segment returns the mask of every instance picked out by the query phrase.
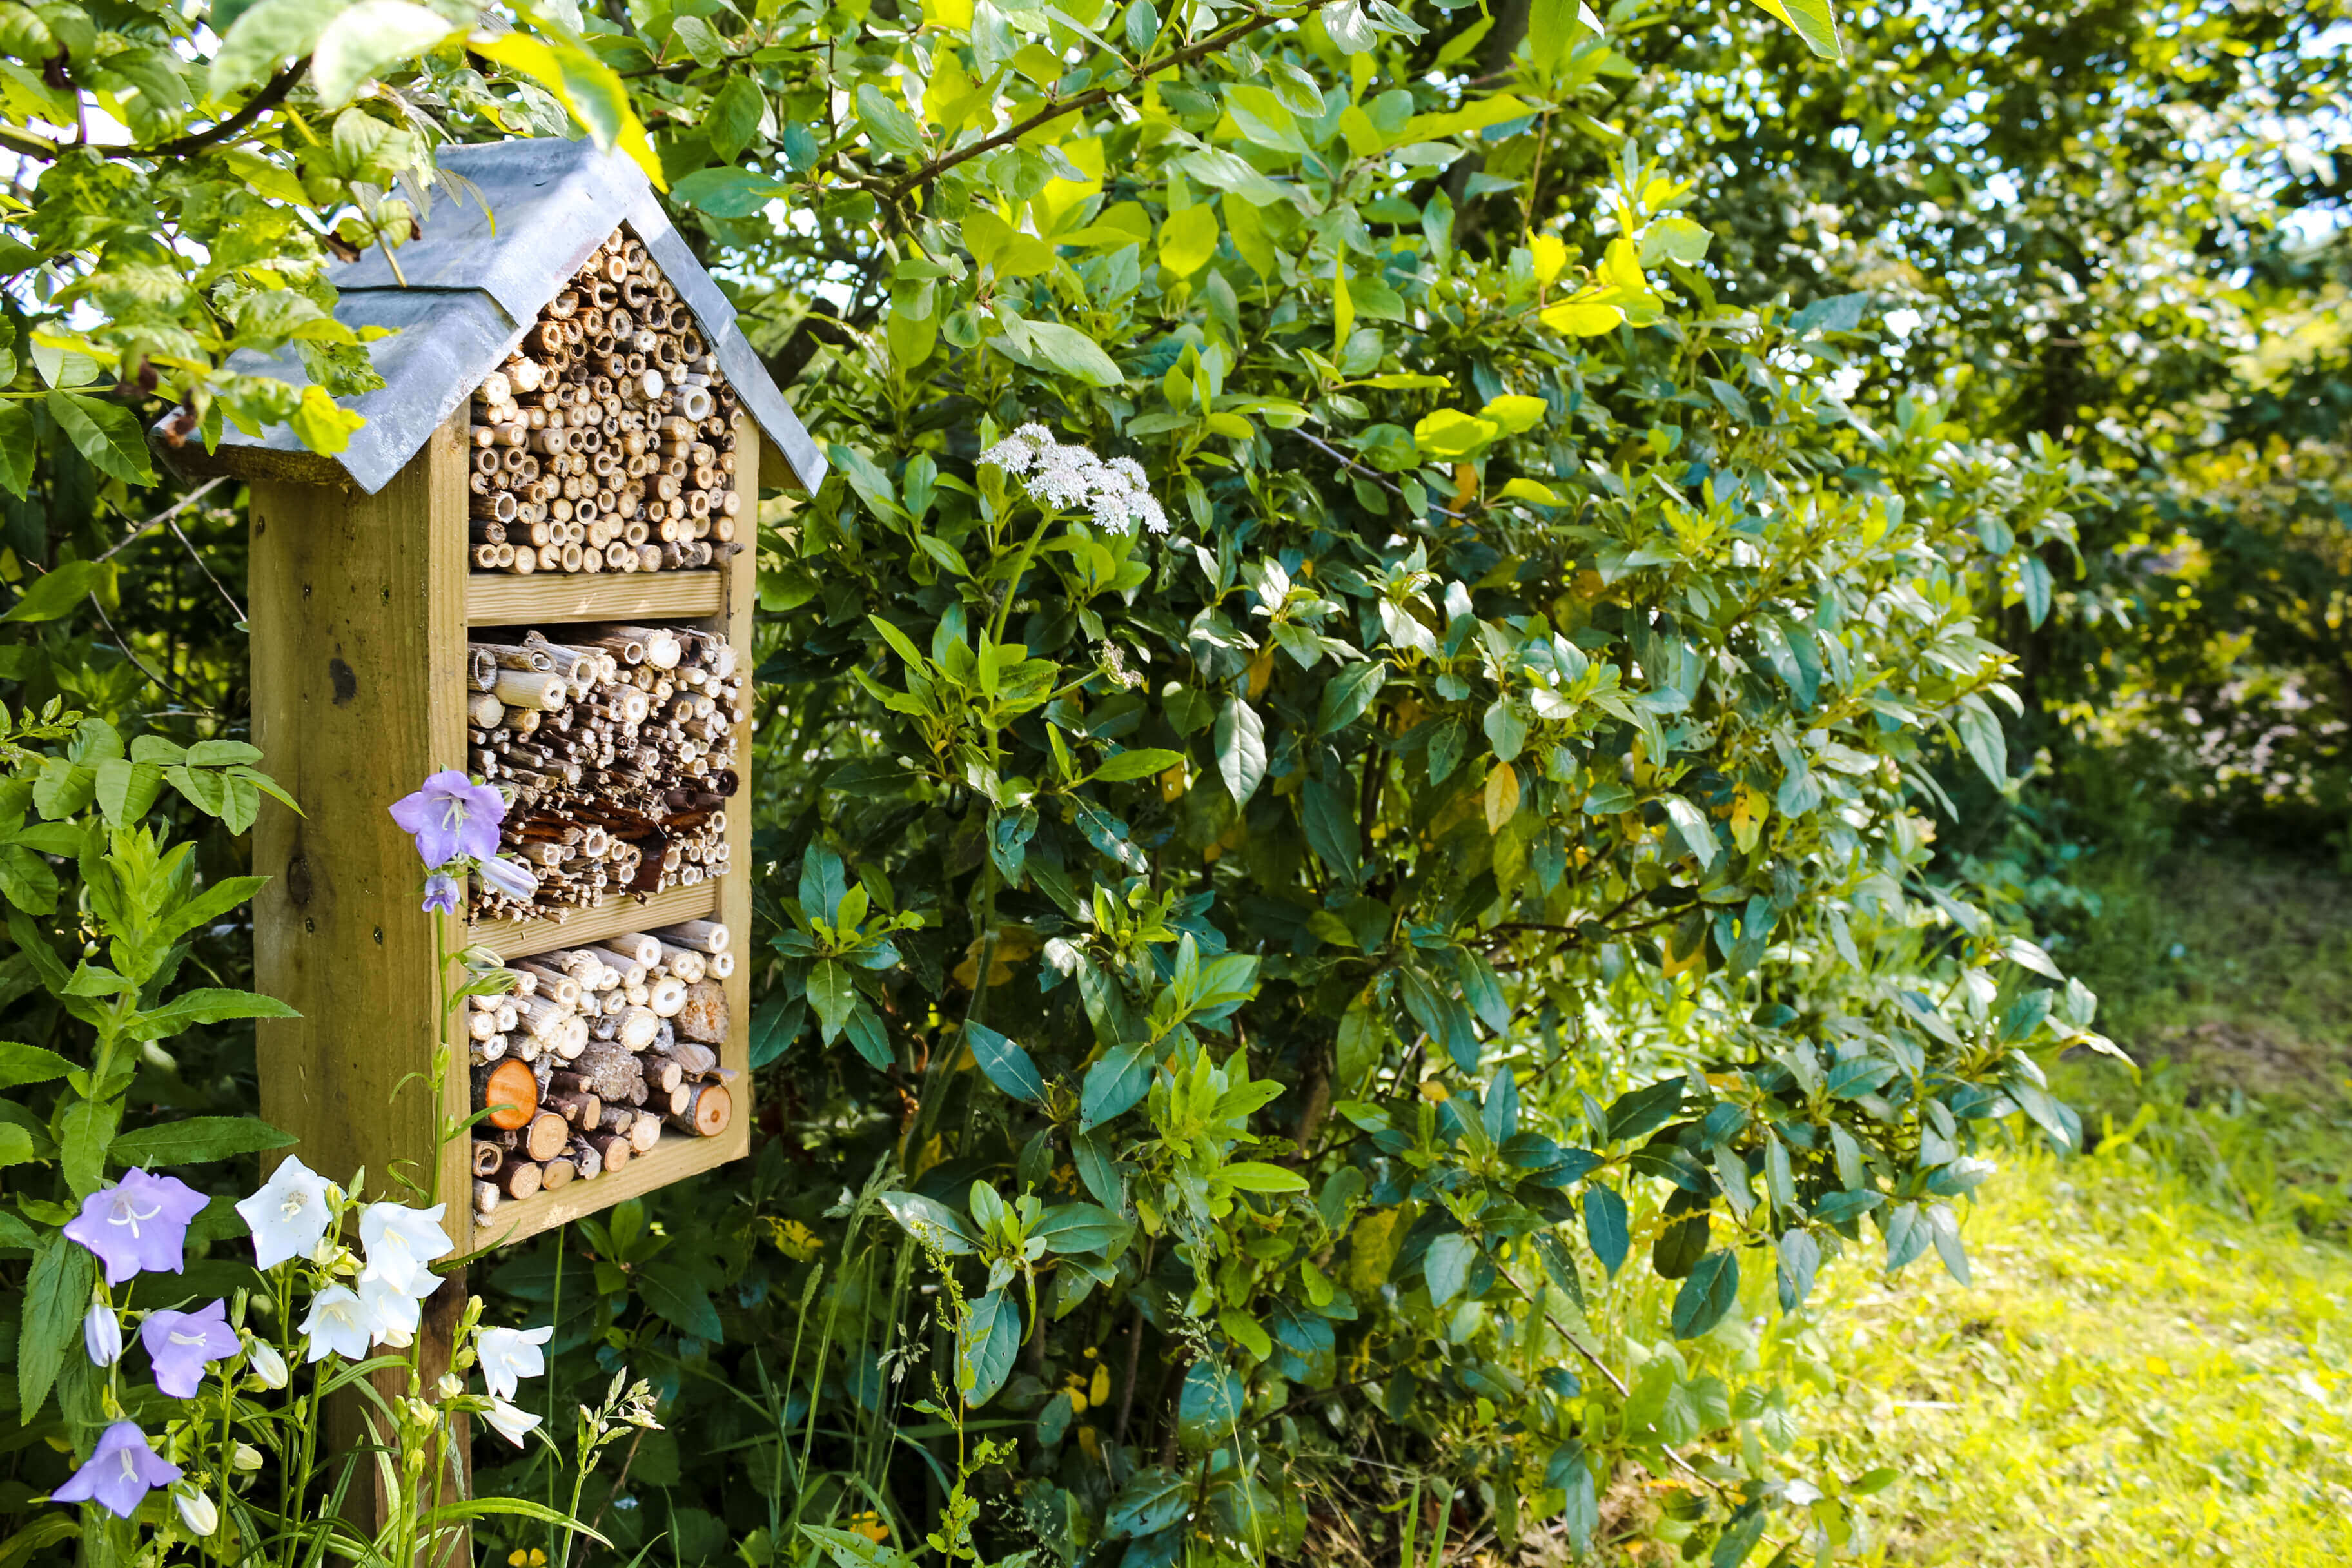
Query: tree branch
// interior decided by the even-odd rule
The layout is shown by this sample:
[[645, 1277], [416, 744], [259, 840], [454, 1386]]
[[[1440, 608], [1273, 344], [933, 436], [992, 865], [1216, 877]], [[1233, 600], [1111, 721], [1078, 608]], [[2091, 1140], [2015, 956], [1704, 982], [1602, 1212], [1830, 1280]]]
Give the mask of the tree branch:
[[[948, 170], [1019, 139], [1038, 127], [1072, 113], [1109, 100], [1116, 89], [1107, 85], [1051, 104], [1000, 132], [932, 160], [894, 184], [887, 192], [894, 201]], [[1255, 11], [1243, 22], [1165, 55], [1136, 69], [1133, 79], [1139, 80], [1181, 67], [1275, 23], [1302, 19], [1319, 8], [1319, 3], [1283, 11]]]
[[238, 134], [266, 112], [283, 101], [309, 68], [307, 58], [281, 70], [235, 114], [207, 129], [147, 148], [109, 149], [109, 156], [118, 158], [182, 158]]

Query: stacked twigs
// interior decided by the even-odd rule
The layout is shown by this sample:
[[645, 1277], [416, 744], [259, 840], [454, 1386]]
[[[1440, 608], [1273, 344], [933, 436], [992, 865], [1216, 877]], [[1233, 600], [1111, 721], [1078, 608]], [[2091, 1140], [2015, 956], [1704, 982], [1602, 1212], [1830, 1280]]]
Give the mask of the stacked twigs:
[[730, 1022], [723, 985], [734, 964], [725, 924], [699, 920], [644, 933], [626, 933], [589, 947], [542, 952], [510, 964], [511, 993], [474, 998], [467, 1017], [476, 1124], [472, 1147], [473, 1195], [478, 1213], [487, 1217], [500, 1203], [614, 1171], [654, 1149], [665, 1130], [704, 1138], [722, 1132], [732, 1119], [731, 1070], [719, 1065]]
[[541, 313], [507, 362], [475, 390], [472, 430], [472, 561], [477, 572], [639, 572], [709, 566], [734, 550], [740, 500], [734, 488], [733, 391], [719, 374], [691, 314], [641, 246], [618, 229]]
[[735, 730], [746, 718], [744, 681], [734, 649], [723, 637], [691, 628], [588, 624], [568, 629], [562, 644], [533, 629], [517, 641], [470, 644], [469, 752], [472, 772], [511, 795], [501, 833], [504, 854], [526, 863], [540, 880], [534, 901], [524, 903], [483, 884], [474, 889], [474, 918], [554, 916], [625, 894], [644, 895], [722, 875], [729, 862], [724, 802], [737, 791]]

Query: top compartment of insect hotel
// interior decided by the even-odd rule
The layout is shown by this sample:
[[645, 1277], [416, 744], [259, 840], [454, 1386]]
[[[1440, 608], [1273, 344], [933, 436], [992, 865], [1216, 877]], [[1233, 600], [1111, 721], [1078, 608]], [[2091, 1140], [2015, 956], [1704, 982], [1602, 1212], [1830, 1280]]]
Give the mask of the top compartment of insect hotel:
[[[254, 738], [304, 813], [268, 808], [256, 826], [257, 982], [302, 1015], [259, 1027], [263, 1109], [315, 1169], [383, 1189], [396, 1172], [439, 1194], [460, 1252], [522, 1237], [740, 1155], [749, 1142], [747, 975], [733, 942], [747, 931], [753, 535], [761, 491], [814, 489], [825, 466], [634, 164], [579, 142], [528, 141], [443, 153], [471, 194], [436, 196], [394, 268], [378, 253], [337, 271], [339, 321], [394, 330], [369, 346], [385, 385], [348, 402], [367, 422], [332, 458], [308, 453], [286, 428], [226, 436], [213, 453], [166, 422], [157, 446], [183, 471], [230, 473], [251, 481]], [[501, 850], [539, 875], [528, 899], [476, 887], [457, 912], [420, 912], [417, 852], [385, 808], [439, 769], [461, 769], [507, 795]], [[490, 947], [515, 973], [515, 993], [443, 1016], [434, 966], [469, 943]], [[236, 367], [303, 383], [292, 353]]]

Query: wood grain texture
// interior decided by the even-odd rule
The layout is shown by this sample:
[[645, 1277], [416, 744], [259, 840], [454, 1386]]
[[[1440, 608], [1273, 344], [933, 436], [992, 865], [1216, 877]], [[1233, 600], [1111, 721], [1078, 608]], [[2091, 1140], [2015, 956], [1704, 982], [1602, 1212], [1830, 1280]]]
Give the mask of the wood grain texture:
[[[467, 479], [462, 422], [451, 422], [381, 492], [261, 480], [252, 487], [250, 596], [253, 731], [266, 770], [302, 805], [301, 817], [267, 800], [255, 827], [254, 868], [271, 879], [256, 900], [257, 989], [289, 1002], [302, 1016], [259, 1023], [257, 1062], [263, 1117], [299, 1138], [295, 1152], [320, 1173], [345, 1183], [363, 1165], [371, 1195], [409, 1195], [394, 1183], [395, 1170], [430, 1189], [463, 1214], [467, 1153], [462, 1139], [436, 1153], [431, 1078], [435, 1044], [443, 1027], [433, 969], [435, 921], [454, 953], [459, 922], [418, 910], [423, 866], [386, 809], [435, 769], [464, 758], [463, 669]], [[467, 1091], [461, 1051], [444, 1085], [445, 1109], [462, 1118]]]
[[597, 620], [643, 621], [711, 617], [721, 614], [727, 592], [728, 569], [716, 567], [654, 573], [571, 574], [551, 573], [522, 576], [502, 574], [469, 574], [466, 586], [467, 618], [474, 626], [528, 626]]
[[487, 945], [508, 962], [551, 950], [591, 945], [623, 932], [643, 931], [688, 920], [713, 918], [720, 904], [723, 884], [732, 877], [686, 888], [675, 888], [652, 895], [641, 903], [633, 897], [617, 898], [597, 908], [571, 911], [561, 923], [550, 919], [478, 921], [467, 926], [467, 941]]

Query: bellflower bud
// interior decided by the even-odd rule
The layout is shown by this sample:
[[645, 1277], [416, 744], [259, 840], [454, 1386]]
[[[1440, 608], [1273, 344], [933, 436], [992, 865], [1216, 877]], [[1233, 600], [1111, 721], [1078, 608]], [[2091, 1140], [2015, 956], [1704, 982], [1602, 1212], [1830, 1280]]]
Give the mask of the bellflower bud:
[[121, 1355], [125, 1344], [120, 1321], [112, 1308], [105, 1302], [97, 1302], [91, 1307], [84, 1321], [84, 1336], [87, 1353], [94, 1365], [102, 1368], [110, 1367]]

